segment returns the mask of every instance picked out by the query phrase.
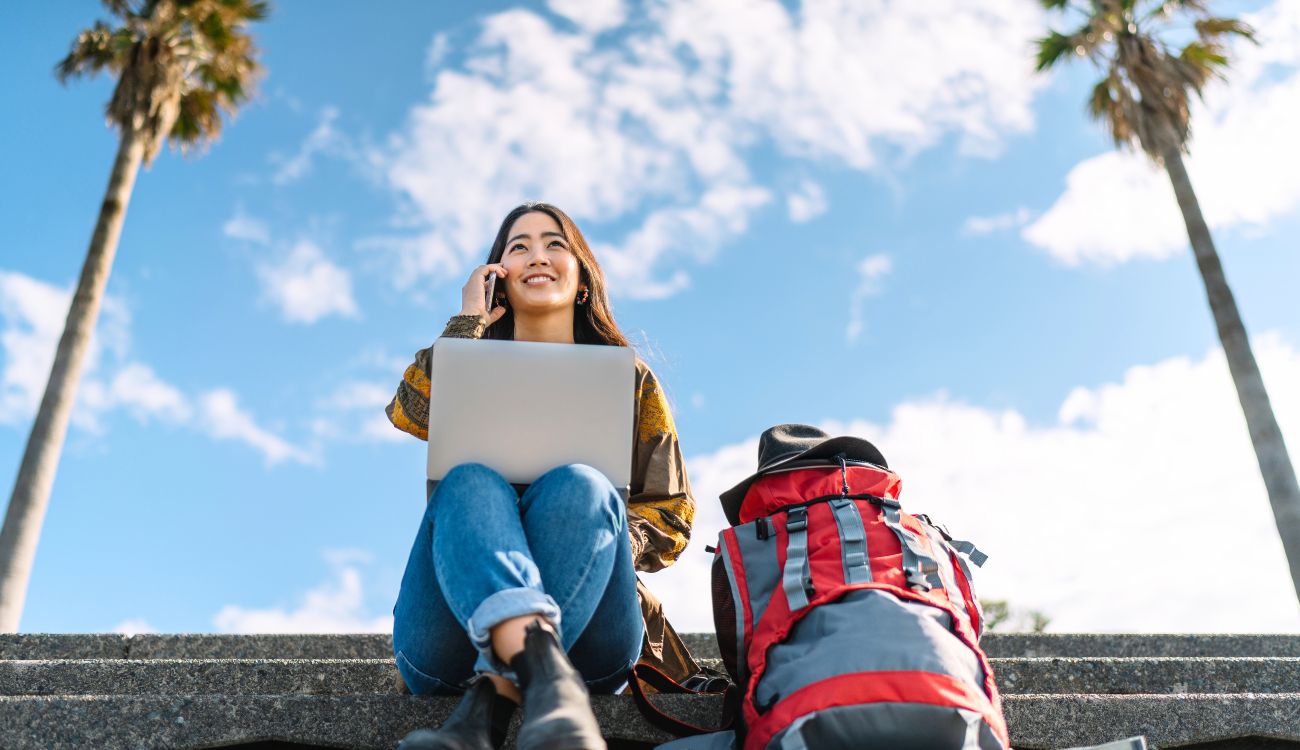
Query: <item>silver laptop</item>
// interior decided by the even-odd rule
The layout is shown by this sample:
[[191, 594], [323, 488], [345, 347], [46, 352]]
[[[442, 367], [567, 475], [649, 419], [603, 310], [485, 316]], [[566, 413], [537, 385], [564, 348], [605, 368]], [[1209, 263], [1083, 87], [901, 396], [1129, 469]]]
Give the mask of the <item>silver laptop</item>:
[[529, 484], [555, 466], [584, 463], [600, 471], [626, 496], [631, 476], [636, 373], [634, 352], [626, 347], [442, 338], [433, 345], [430, 370], [431, 381], [427, 475], [430, 488], [458, 464], [477, 461], [492, 468], [513, 484]]

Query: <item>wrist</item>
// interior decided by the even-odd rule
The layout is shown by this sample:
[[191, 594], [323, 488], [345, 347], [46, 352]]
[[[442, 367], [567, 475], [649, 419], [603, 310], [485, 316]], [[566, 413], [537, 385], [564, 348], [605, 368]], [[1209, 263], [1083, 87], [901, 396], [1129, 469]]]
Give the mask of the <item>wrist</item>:
[[485, 317], [477, 313], [467, 313], [463, 312], [450, 318], [443, 332], [441, 337], [464, 338], [481, 338], [487, 327], [487, 321]]

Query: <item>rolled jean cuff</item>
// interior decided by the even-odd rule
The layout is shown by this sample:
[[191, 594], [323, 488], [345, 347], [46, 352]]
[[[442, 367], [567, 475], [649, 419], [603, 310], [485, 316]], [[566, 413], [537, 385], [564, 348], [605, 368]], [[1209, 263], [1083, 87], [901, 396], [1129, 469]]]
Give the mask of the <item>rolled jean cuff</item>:
[[561, 611], [553, 598], [535, 589], [522, 587], [498, 591], [480, 603], [468, 620], [467, 629], [471, 641], [479, 652], [474, 667], [475, 672], [488, 672], [498, 674], [517, 683], [517, 677], [509, 667], [494, 654], [491, 641], [491, 629], [506, 620], [527, 615], [539, 615], [547, 619], [555, 628], [558, 636], [561, 625]]

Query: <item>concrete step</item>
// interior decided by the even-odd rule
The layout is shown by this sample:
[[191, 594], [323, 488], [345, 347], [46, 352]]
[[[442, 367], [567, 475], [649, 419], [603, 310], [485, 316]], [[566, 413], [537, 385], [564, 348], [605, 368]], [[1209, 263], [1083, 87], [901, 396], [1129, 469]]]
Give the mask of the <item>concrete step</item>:
[[[223, 695], [401, 695], [399, 676], [392, 659], [282, 660], [250, 659], [96, 659], [88, 660], [12, 660], [0, 662], [0, 695], [133, 695], [156, 694]], [[1300, 658], [1246, 658], [1200, 657], [1184, 659], [1170, 658], [1040, 658], [992, 659], [994, 671], [1002, 694], [1166, 694], [1283, 693], [1300, 689]]]
[[1253, 750], [1264, 748], [1300, 747], [1300, 693], [1244, 694], [1126, 695], [1018, 695], [1005, 698], [1004, 708], [1013, 745], [1022, 750], [1039, 750], [1095, 744], [1143, 734], [1152, 748], [1203, 748]]
[[[106, 635], [0, 634], [0, 748], [248, 748], [393, 748], [400, 737], [418, 726], [435, 726], [449, 714], [458, 699], [410, 696], [400, 693], [388, 635]], [[1300, 635], [1062, 635], [990, 634], [984, 641], [1002, 690], [1013, 741], [1018, 748], [1054, 748], [1093, 744], [1144, 733], [1154, 746], [1214, 749], [1300, 746], [1300, 691], [1300, 671]], [[644, 749], [669, 738], [646, 724], [627, 696], [597, 696], [593, 702], [613, 750]], [[665, 695], [658, 698], [670, 713], [698, 723], [712, 723], [719, 714], [716, 699]], [[685, 635], [695, 653], [717, 666], [717, 654], [711, 633]]]
[[992, 658], [991, 662], [998, 686], [1003, 694], [1222, 694], [1241, 693], [1264, 694], [1300, 691], [1300, 658], [1234, 657], [1199, 657], [1181, 658], [1157, 657], [1153, 658]]
[[[0, 742], [6, 750], [56, 750], [69, 749], [125, 750], [210, 748], [275, 741], [310, 747], [350, 748], [358, 750], [392, 750], [403, 736], [417, 728], [440, 725], [452, 711], [458, 699], [387, 695], [344, 696], [264, 695], [118, 695], [110, 696], [52, 696], [0, 697]], [[624, 743], [635, 742], [648, 747], [672, 738], [644, 723], [630, 698], [596, 695], [592, 702], [606, 737]], [[677, 698], [666, 703], [678, 708], [677, 713], [707, 720], [716, 717], [718, 709], [713, 702]]]
[[[399, 696], [209, 695], [59, 696], [0, 697], [0, 726], [6, 750], [59, 750], [77, 748], [187, 749], [237, 746], [261, 742], [293, 743], [293, 747], [323, 747], [391, 750], [402, 736], [418, 727], [439, 725], [454, 707], [456, 699]], [[1144, 734], [1153, 747], [1214, 747], [1213, 742], [1235, 738], [1269, 738], [1274, 742], [1300, 742], [1300, 693], [1279, 694], [1190, 695], [1010, 695], [1004, 703], [1014, 746], [1025, 750], [1068, 747]], [[627, 697], [596, 696], [592, 703], [612, 748], [648, 747], [669, 738], [643, 722]], [[717, 702], [698, 698], [663, 697], [664, 708], [684, 718], [705, 722], [716, 719]], [[1257, 747], [1246, 742], [1235, 747]]]
[[[325, 658], [341, 659], [392, 658], [391, 637], [385, 634], [273, 635], [176, 634], [145, 634], [133, 636], [114, 634], [0, 634], [0, 660], [21, 659], [112, 659], [205, 658], [282, 659]], [[990, 657], [1300, 657], [1300, 635], [1284, 634], [1017, 634], [989, 633], [981, 643]], [[716, 658], [718, 654], [714, 636], [709, 633], [683, 634], [683, 639], [698, 658]]]

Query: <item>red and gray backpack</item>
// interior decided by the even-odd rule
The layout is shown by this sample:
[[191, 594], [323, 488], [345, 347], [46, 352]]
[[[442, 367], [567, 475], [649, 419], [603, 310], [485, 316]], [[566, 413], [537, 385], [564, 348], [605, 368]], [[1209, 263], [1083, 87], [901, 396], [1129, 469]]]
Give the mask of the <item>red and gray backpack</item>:
[[738, 733], [743, 750], [828, 750], [867, 747], [1003, 750], [1010, 744], [991, 665], [979, 645], [983, 617], [972, 583], [972, 569], [986, 558], [970, 543], [957, 541], [926, 517], [904, 512], [899, 501], [900, 482], [873, 445], [857, 438], [832, 438], [814, 427], [784, 424], [763, 434], [758, 472], [721, 497], [732, 526], [721, 533], [715, 553], [712, 582], [715, 624], [724, 664], [740, 689]]

